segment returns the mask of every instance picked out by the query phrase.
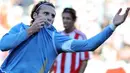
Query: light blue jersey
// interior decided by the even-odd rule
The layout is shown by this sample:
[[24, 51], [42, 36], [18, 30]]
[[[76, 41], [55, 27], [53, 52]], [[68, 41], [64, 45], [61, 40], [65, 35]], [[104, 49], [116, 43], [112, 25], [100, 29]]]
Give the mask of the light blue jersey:
[[7, 73], [47, 73], [50, 69], [54, 61], [60, 52], [69, 52], [86, 51], [93, 51], [97, 48], [112, 34], [113, 30], [113, 25], [110, 25], [103, 30], [102, 32], [95, 36], [90, 39], [86, 40], [81, 40], [71, 39], [70, 37], [62, 35], [56, 31], [56, 29], [51, 25], [47, 27], [43, 27], [39, 32], [29, 37], [26, 30], [30, 27], [26, 25], [22, 23], [13, 27], [9, 32], [10, 33], [5, 34], [1, 40], [0, 41], [0, 50], [4, 51], [9, 50], [10, 50], [9, 56], [8, 56], [4, 62], [1, 67], [2, 71], [4, 71]]

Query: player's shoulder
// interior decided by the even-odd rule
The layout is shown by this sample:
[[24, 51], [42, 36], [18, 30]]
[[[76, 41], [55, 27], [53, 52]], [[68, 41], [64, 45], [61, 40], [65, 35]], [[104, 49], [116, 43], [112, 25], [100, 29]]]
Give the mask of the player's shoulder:
[[21, 28], [24, 29], [28, 28], [29, 26], [24, 24], [24, 22], [23, 24], [22, 22], [12, 27], [10, 30], [19, 31], [20, 31]]
[[18, 28], [23, 27], [27, 27], [29, 26], [25, 24], [21, 22], [21, 23], [16, 24], [14, 27], [11, 28]]
[[77, 29], [74, 30], [75, 33], [80, 35], [81, 37], [86, 38], [86, 35], [81, 31]]

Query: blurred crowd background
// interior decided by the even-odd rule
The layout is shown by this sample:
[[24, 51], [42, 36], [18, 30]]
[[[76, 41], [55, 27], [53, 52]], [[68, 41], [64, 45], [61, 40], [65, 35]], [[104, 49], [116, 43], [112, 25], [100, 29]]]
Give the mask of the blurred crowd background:
[[[112, 19], [118, 10], [119, 8], [123, 8], [123, 10], [121, 14], [123, 14], [126, 8], [126, 7], [130, 7], [130, 0], [46, 0], [52, 3], [56, 6], [56, 10], [57, 14], [56, 13], [56, 18], [53, 25], [57, 28], [58, 31], [60, 31], [64, 29], [62, 24], [61, 13], [65, 7], [70, 7], [74, 8], [77, 12], [77, 16], [78, 18], [76, 24], [75, 22], [76, 27], [86, 34], [86, 35], [88, 39], [90, 38], [101, 31], [106, 26], [112, 23]], [[88, 65], [85, 71], [85, 73], [108, 73], [110, 69], [119, 68], [126, 72], [126, 73], [130, 73], [130, 16], [129, 14], [125, 22], [115, 30], [114, 34], [102, 45], [95, 51], [94, 52], [90, 52], [90, 59], [88, 63]], [[0, 38], [12, 27], [17, 24], [21, 22], [26, 23], [24, 24], [30, 25], [31, 18], [30, 17], [30, 12], [34, 4], [42, 0], [0, 0]], [[0, 66], [1, 64], [8, 54], [8, 52], [1, 52], [0, 50]], [[122, 72], [117, 72], [120, 73], [124, 73]]]

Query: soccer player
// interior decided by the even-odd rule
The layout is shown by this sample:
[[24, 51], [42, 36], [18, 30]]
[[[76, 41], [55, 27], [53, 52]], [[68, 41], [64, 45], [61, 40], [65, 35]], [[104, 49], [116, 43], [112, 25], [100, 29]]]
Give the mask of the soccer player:
[[[58, 56], [51, 70], [52, 72], [57, 73], [83, 73], [87, 65], [87, 61], [89, 58], [89, 53], [87, 51], [85, 52], [69, 53], [62, 53], [59, 55]], [[65, 8], [62, 13], [62, 17], [63, 23], [65, 30], [60, 33], [67, 36], [70, 36], [71, 38], [78, 39], [86, 39], [86, 38], [85, 34], [78, 30], [76, 28], [74, 24], [75, 24], [77, 18], [76, 13], [76, 11], [72, 8]]]
[[59, 53], [66, 52], [74, 52], [93, 51], [98, 47], [107, 39], [111, 36], [116, 27], [120, 25], [120, 24], [124, 22], [128, 14], [130, 8], [127, 8], [125, 14], [121, 15], [119, 15], [121, 11], [121, 8], [115, 16], [113, 20], [113, 24], [108, 25], [104, 30], [95, 36], [87, 40], [79, 40], [73, 39], [69, 37], [57, 32], [53, 25], [52, 25], [56, 14], [55, 9], [55, 8], [52, 3], [41, 1], [43, 2], [40, 2], [33, 8], [31, 16], [33, 20], [32, 21], [30, 25], [31, 26], [26, 25], [23, 23], [21, 23], [13, 27], [9, 32], [4, 35], [0, 41], [0, 50], [5, 51], [10, 50], [8, 57], [5, 60], [1, 67], [1, 72], [12, 73], [47, 73], [50, 69], [55, 59], [58, 55]]

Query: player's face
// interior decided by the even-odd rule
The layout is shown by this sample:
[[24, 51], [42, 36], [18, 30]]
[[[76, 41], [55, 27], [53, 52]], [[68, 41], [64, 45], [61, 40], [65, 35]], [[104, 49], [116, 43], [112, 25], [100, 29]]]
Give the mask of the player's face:
[[62, 15], [63, 24], [65, 29], [72, 29], [70, 28], [74, 27], [74, 21], [70, 13], [64, 12]]
[[44, 19], [47, 23], [52, 24], [53, 24], [54, 19], [56, 14], [55, 10], [56, 9], [48, 5], [42, 5], [40, 8], [40, 9], [37, 15], [37, 18], [41, 17], [42, 19], [43, 17], [43, 21]]

